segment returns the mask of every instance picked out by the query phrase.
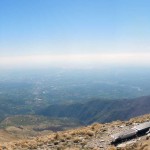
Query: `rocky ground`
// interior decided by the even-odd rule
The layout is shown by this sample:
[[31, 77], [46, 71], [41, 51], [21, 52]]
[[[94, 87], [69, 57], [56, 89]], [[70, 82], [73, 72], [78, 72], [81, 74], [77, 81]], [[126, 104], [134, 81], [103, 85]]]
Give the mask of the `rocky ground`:
[[36, 137], [34, 137], [31, 139], [26, 139], [16, 140], [9, 142], [1, 142], [0, 149], [3, 150], [135, 150], [150, 150], [150, 135], [145, 135], [141, 137], [138, 137], [129, 141], [126, 141], [116, 146], [114, 146], [110, 144], [111, 140], [111, 136], [110, 135], [130, 128], [139, 123], [145, 122], [150, 120], [150, 115], [147, 115], [143, 116], [131, 119], [128, 121], [117, 121], [110, 123], [103, 124], [95, 123], [91, 125], [86, 127], [82, 127], [65, 131], [55, 132], [49, 134]]

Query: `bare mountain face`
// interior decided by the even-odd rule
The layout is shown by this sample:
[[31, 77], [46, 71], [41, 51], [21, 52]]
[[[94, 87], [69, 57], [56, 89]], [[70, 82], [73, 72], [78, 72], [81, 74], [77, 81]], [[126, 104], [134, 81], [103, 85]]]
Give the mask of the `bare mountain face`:
[[150, 113], [150, 96], [144, 96], [146, 97], [142, 97], [133, 99], [113, 100], [95, 100], [88, 102], [84, 103], [64, 104], [59, 104], [51, 105], [45, 109], [42, 110], [38, 112], [37, 113], [41, 115], [52, 117], [63, 117], [74, 118], [78, 119], [83, 122], [83, 123], [88, 124], [95, 122], [110, 122], [116, 120], [127, 120], [130, 118]]
[[[95, 123], [91, 125], [85, 127], [81, 127], [64, 131], [54, 132], [48, 134], [35, 137], [31, 139], [23, 138], [25, 139], [20, 139], [20, 140], [16, 138], [12, 140], [9, 138], [10, 142], [1, 142], [0, 147], [1, 150], [7, 149], [8, 150], [149, 150], [150, 148], [150, 136], [149, 134], [145, 134], [139, 137], [138, 136], [134, 138], [127, 141], [122, 142], [117, 145], [111, 145], [111, 135], [118, 132], [125, 131], [134, 126], [136, 125], [134, 124], [139, 124], [148, 121], [150, 121], [150, 115], [145, 115], [143, 116], [131, 119], [128, 121], [117, 121], [109, 123], [102, 124], [98, 123]], [[1, 136], [6, 136], [7, 138], [8, 134], [0, 132]]]

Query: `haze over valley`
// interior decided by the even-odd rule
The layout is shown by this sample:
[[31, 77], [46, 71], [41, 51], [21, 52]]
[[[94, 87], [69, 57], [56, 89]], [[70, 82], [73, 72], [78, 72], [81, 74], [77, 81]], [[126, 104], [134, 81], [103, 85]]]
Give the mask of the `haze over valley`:
[[[69, 112], [71, 119], [73, 114], [74, 117], [74, 109], [69, 110], [69, 105], [77, 105], [75, 109], [82, 107], [82, 105], [87, 105], [90, 109], [90, 105], [88, 106], [92, 101], [97, 101], [97, 105], [100, 103], [103, 107], [103, 102], [110, 104], [114, 101], [124, 101], [129, 100], [132, 104], [133, 99], [138, 97], [149, 96], [150, 90], [150, 86], [148, 81], [150, 80], [150, 72], [148, 68], [139, 68], [125, 67], [119, 68], [115, 68], [91, 69], [64, 69], [60, 68], [32, 70], [9, 70], [1, 72], [0, 85], [1, 115], [1, 120], [9, 116], [14, 115], [40, 115], [44, 115], [48, 116], [49, 111], [56, 112], [61, 109], [58, 107], [66, 107], [67, 104], [66, 113]], [[94, 110], [95, 105], [90, 111], [91, 114], [95, 111], [101, 112], [100, 106]], [[116, 107], [117, 103], [113, 105], [111, 109], [106, 109], [108, 114], [110, 112]], [[117, 119], [128, 119], [128, 117], [116, 118], [114, 115], [114, 120]], [[60, 117], [59, 115], [57, 116], [50, 114], [49, 117]], [[113, 120], [113, 115], [111, 118], [105, 120], [109, 121]], [[77, 120], [81, 122], [87, 122], [83, 119]], [[102, 117], [98, 116], [97, 120], [93, 120], [93, 122], [98, 120]], [[75, 117], [76, 120], [81, 117]], [[87, 118], [91, 119], [90, 116]], [[64, 115], [63, 117], [68, 117]]]

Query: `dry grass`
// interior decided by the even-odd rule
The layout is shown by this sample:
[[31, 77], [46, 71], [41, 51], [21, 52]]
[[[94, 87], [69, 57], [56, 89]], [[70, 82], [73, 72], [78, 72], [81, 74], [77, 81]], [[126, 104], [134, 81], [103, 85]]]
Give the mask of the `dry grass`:
[[[32, 139], [33, 140], [28, 139], [17, 141], [8, 142], [1, 144], [0, 149], [0, 150], [4, 148], [1, 147], [6, 147], [6, 150], [10, 150], [19, 149], [17, 150], [26, 149], [36, 149], [41, 146], [46, 145], [54, 145], [55, 148], [56, 146], [58, 150], [78, 150], [83, 148], [87, 143], [87, 139], [89, 142], [92, 138], [94, 139], [96, 135], [104, 132], [108, 130], [109, 127], [121, 126], [123, 124], [132, 124], [138, 122], [143, 122], [148, 120], [149, 118], [150, 120], [150, 115], [145, 115], [145, 116], [132, 119], [129, 120], [129, 122], [116, 121], [108, 124], [103, 124], [95, 123], [89, 126], [70, 130], [66, 131], [56, 132], [58, 133], [52, 133], [48, 135], [43, 136], [39, 136]], [[134, 144], [128, 146], [124, 148], [120, 148], [120, 150], [150, 150], [150, 138], [149, 140], [148, 138], [143, 141], [138, 142]], [[116, 150], [116, 147], [109, 147], [108, 150]], [[4, 135], [0, 135], [0, 136], [4, 136], [6, 134], [4, 133], [3, 132]], [[79, 145], [80, 147], [80, 148], [78, 147]], [[95, 149], [99, 150], [96, 148], [95, 148]]]

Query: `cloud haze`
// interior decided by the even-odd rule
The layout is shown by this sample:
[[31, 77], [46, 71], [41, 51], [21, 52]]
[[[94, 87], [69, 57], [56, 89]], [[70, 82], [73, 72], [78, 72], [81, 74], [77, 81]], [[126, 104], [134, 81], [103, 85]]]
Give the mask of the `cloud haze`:
[[6, 68], [25, 67], [35, 67], [37, 68], [41, 66], [54, 67], [79, 67], [85, 67], [90, 66], [92, 67], [104, 65], [134, 65], [138, 66], [139, 65], [146, 66], [150, 65], [150, 53], [105, 53], [101, 53], [97, 54], [79, 54], [73, 55], [69, 54], [63, 55], [41, 55], [21, 56], [16, 56], [4, 57], [0, 57], [0, 67], [2, 68]]

